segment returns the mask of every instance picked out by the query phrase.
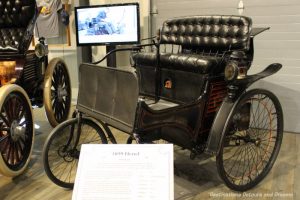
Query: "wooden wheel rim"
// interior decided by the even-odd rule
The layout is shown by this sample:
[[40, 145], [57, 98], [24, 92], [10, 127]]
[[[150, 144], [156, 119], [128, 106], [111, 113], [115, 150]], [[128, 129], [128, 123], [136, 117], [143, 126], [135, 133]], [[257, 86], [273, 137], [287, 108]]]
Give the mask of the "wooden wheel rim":
[[47, 68], [45, 76], [44, 87], [44, 102], [46, 113], [47, 118], [50, 124], [54, 127], [68, 118], [70, 110], [71, 102], [71, 87], [69, 75], [68, 70], [64, 61], [58, 58], [54, 58], [56, 59], [51, 60]]
[[[34, 134], [33, 119], [30, 101], [25, 91], [20, 87], [16, 85], [8, 85], [0, 87], [0, 94], [1, 122], [2, 120], [1, 127], [0, 140], [2, 140], [0, 144], [0, 173], [6, 176], [16, 176], [22, 173], [26, 168], [29, 163], [32, 152], [34, 140]], [[2, 107], [8, 107], [6, 106], [15, 107], [9, 111], [7, 111]], [[19, 132], [12, 133], [12, 129], [19, 129]], [[18, 119], [14, 116], [20, 116], [20, 119]], [[23, 100], [24, 105], [20, 105]], [[5, 127], [9, 127], [9, 129], [5, 129]], [[25, 131], [22, 134], [22, 129]], [[23, 107], [24, 111], [21, 111]], [[16, 125], [20, 123], [20, 126]], [[21, 119], [23, 121], [18, 121]]]

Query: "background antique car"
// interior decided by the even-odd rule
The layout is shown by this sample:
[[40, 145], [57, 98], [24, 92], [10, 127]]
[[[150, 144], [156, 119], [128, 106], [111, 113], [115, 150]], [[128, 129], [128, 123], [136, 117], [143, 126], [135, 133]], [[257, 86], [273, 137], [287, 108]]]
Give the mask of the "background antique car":
[[105, 144], [109, 141], [117, 143], [109, 127], [110, 126], [129, 134], [128, 144], [134, 140], [138, 143], [150, 143], [162, 139], [189, 150], [191, 159], [204, 152], [209, 154], [216, 155], [216, 162], [219, 175], [229, 188], [239, 191], [245, 191], [257, 185], [268, 173], [274, 164], [280, 148], [283, 135], [283, 115], [280, 103], [275, 95], [269, 91], [262, 89], [248, 89], [251, 84], [258, 80], [271, 75], [281, 69], [282, 65], [278, 63], [271, 64], [264, 70], [258, 74], [246, 75], [252, 63], [254, 50], [253, 43], [253, 37], [269, 28], [252, 28], [252, 19], [242, 16], [234, 16], [214, 15], [212, 16], [194, 16], [170, 19], [164, 22], [160, 34], [158, 43], [151, 44], [157, 48], [155, 52], [145, 52], [140, 49], [146, 45], [138, 45], [128, 49], [138, 50], [132, 54], [134, 68], [127, 70], [98, 66], [94, 64], [80, 64], [80, 81], [77, 107], [78, 111], [77, 116], [57, 126], [48, 137], [43, 150], [43, 160], [46, 173], [53, 182], [63, 187], [72, 188], [74, 182], [80, 151], [81, 144], [90, 143], [101, 143]]
[[39, 38], [39, 43], [35, 46], [35, 50], [28, 50], [33, 37], [33, 31], [38, 13], [35, 0], [20, 1], [16, 0], [5, 0], [0, 2], [0, 13], [1, 17], [0, 24], [0, 80], [1, 84], [0, 91], [0, 172], [6, 176], [16, 176], [23, 172], [28, 164], [33, 147], [34, 139], [34, 128], [32, 112], [32, 107], [41, 107], [45, 104], [46, 115], [51, 125], [55, 126], [67, 119], [69, 113], [71, 100], [71, 93], [70, 80], [66, 65], [63, 60], [56, 58], [52, 60], [48, 63], [47, 48], [43, 38]]

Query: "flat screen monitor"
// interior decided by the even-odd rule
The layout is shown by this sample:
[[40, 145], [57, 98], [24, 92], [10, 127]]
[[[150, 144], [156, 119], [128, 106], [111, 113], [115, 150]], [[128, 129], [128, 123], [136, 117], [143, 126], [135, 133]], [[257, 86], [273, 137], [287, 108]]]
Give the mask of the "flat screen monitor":
[[117, 4], [101, 5], [78, 7], [75, 8], [76, 39], [78, 46], [91, 45], [110, 45], [131, 44], [135, 44], [140, 42], [140, 34], [139, 11], [139, 3], [127, 3], [125, 4]]

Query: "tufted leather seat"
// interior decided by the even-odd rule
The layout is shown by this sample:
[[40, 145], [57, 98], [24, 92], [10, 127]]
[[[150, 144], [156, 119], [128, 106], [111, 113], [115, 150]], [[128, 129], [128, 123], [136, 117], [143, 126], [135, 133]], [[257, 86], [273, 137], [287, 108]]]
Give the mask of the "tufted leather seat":
[[[250, 34], [252, 22], [250, 18], [241, 16], [227, 16], [218, 15], [214, 16], [194, 16], [171, 19], [164, 22], [160, 33], [159, 50], [159, 55], [155, 52], [140, 52], [133, 56], [141, 84], [140, 90], [140, 94], [151, 97], [155, 96], [170, 101], [178, 103], [182, 103], [195, 101], [202, 94], [206, 79], [210, 76], [218, 75], [224, 72], [227, 57], [237, 52], [248, 52], [250, 45]], [[166, 86], [167, 81], [170, 85]]]
[[[160, 55], [160, 67], [165, 68], [184, 71], [205, 74], [210, 73], [214, 73], [216, 74], [222, 72], [225, 65], [225, 63], [222, 57], [210, 56], [205, 56], [197, 54], [186, 54], [182, 53], [176, 54], [166, 53], [164, 53]], [[156, 64], [156, 54], [152, 53], [142, 53], [135, 57], [135, 61], [138, 66], [155, 66]]]
[[[164, 22], [162, 27], [159, 44], [166, 44], [179, 45], [182, 47], [183, 51], [179, 53], [161, 53], [160, 58], [160, 67], [199, 73], [213, 73], [213, 74], [222, 72], [225, 66], [225, 62], [223, 61], [222, 57], [226, 51], [240, 50], [244, 51], [248, 50], [250, 41], [250, 34], [252, 22], [250, 18], [242, 16], [226, 16], [219, 15], [215, 16], [196, 16], [170, 19]], [[133, 56], [137, 66], [155, 66], [157, 63], [155, 53], [140, 53]]]
[[34, 25], [35, 21], [36, 11], [36, 4], [35, 0], [0, 0], [0, 57], [4, 57], [24, 54], [28, 48], [32, 38]]

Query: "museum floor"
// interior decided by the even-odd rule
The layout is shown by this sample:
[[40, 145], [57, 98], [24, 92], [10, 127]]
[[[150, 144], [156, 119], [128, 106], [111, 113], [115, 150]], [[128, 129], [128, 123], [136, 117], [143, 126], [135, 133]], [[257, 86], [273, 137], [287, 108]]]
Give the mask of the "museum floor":
[[[175, 181], [174, 185], [175, 189], [175, 200], [210, 199], [242, 199], [250, 199], [250, 197], [258, 199], [300, 199], [300, 134], [285, 133], [281, 150], [278, 159], [270, 173], [257, 187], [245, 193], [236, 193], [230, 190], [226, 187], [218, 176], [215, 164], [215, 159], [204, 155], [193, 161], [189, 159], [189, 154], [185, 151], [179, 149], [175, 149]], [[72, 190], [66, 190], [55, 185], [48, 179], [44, 172], [41, 157], [43, 144], [47, 136], [52, 129], [45, 118], [43, 109], [34, 109], [35, 122], [41, 127], [36, 132], [35, 144], [32, 158], [30, 163], [30, 167], [26, 170], [24, 174], [13, 179], [4, 177], [0, 175], [0, 200], [56, 200], [71, 199], [72, 194]], [[125, 138], [123, 134], [116, 131], [117, 140], [121, 143]]]

